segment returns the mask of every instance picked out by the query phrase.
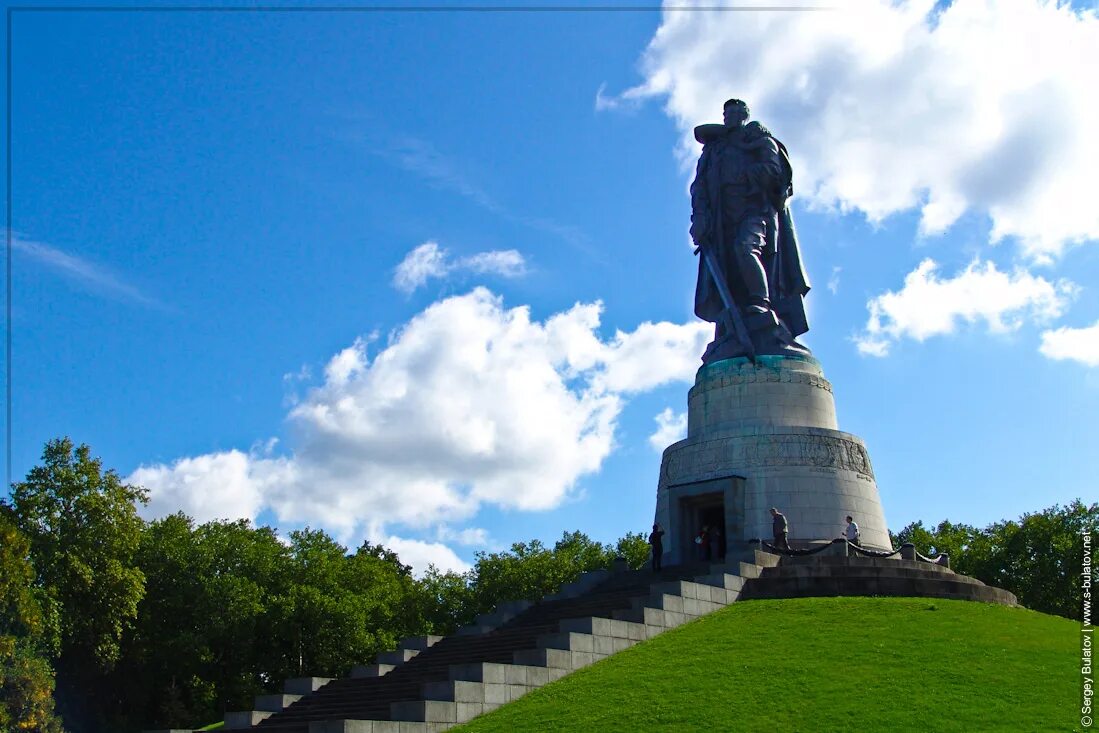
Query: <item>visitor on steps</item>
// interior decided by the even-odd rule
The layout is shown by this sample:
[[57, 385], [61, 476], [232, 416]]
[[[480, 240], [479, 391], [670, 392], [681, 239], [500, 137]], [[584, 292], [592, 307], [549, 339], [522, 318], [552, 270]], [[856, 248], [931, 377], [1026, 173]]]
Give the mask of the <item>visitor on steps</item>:
[[861, 540], [859, 527], [854, 521], [852, 516], [849, 515], [846, 517], [847, 525], [845, 532], [846, 539], [852, 544], [861, 547]]
[[658, 523], [654, 523], [652, 532], [649, 536], [648, 541], [651, 547], [652, 554], [651, 567], [654, 572], [662, 570], [662, 556], [663, 552], [662, 539], [664, 532]]
[[709, 532], [709, 546], [710, 551], [708, 559], [716, 560], [723, 559], [724, 553], [722, 548], [723, 540], [722, 534], [719, 528], [715, 526]]
[[787, 551], [791, 549], [788, 542], [788, 523], [786, 517], [774, 507], [769, 510], [773, 518], [773, 532], [774, 546], [779, 549]]

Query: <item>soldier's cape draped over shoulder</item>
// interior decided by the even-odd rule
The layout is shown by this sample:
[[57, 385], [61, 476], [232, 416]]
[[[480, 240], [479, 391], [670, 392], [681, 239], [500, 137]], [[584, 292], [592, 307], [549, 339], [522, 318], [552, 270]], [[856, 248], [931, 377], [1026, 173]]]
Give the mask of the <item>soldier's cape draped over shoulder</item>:
[[[767, 251], [764, 256], [772, 307], [794, 337], [809, 331], [803, 298], [810, 288], [802, 263], [792, 215], [786, 203], [792, 192], [792, 170], [787, 149], [760, 124], [753, 122], [748, 125], [750, 135], [767, 135], [779, 149], [780, 176], [771, 189], [765, 193], [772, 210], [767, 217]], [[728, 132], [724, 125], [708, 124], [695, 127], [695, 138], [704, 145], [695, 180], [704, 184], [710, 210], [713, 214], [711, 224], [711, 241], [720, 243], [722, 223], [720, 191], [721, 182], [714, 149]], [[695, 312], [698, 317], [716, 323], [724, 306], [712, 275], [704, 260], [700, 258], [695, 300]]]

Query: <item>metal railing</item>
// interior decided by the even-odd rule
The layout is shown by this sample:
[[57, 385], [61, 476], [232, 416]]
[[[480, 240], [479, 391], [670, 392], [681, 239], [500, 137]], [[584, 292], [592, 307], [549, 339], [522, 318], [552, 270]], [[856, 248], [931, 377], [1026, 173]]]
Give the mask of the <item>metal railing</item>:
[[[808, 548], [794, 548], [786, 549], [778, 547], [769, 542], [757, 538], [749, 541], [750, 544], [759, 544], [761, 548], [773, 554], [793, 557], [814, 555], [827, 552], [832, 555], [865, 557], [874, 558], [888, 558], [898, 556], [902, 559], [924, 562], [950, 568], [950, 561], [949, 554], [943, 552], [932, 558], [919, 553], [913, 543], [904, 543], [900, 548], [889, 551], [882, 551], [872, 550], [853, 543], [845, 538], [835, 538], [828, 543]], [[839, 547], [843, 545], [847, 545], [841, 551]]]

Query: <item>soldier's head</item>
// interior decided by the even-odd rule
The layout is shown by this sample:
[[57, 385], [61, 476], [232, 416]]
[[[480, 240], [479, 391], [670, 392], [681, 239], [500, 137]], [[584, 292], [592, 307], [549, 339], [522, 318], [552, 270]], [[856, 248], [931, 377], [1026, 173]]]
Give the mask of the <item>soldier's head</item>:
[[724, 124], [728, 127], [742, 127], [750, 117], [750, 111], [748, 106], [744, 101], [737, 99], [730, 99], [724, 103]]

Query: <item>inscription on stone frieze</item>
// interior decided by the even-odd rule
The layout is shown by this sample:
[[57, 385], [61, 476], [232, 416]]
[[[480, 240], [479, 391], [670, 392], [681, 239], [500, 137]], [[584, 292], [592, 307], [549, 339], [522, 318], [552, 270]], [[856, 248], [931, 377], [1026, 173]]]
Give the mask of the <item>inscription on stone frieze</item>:
[[800, 372], [785, 371], [777, 372], [766, 370], [758, 370], [728, 375], [703, 383], [706, 389], [711, 389], [755, 383], [790, 383], [805, 384], [831, 392], [832, 388], [830, 383], [821, 376]]
[[866, 450], [860, 443], [841, 437], [807, 434], [748, 436], [709, 441], [677, 450], [664, 461], [663, 483], [674, 483], [688, 474], [693, 477], [717, 470], [751, 469], [764, 467], [805, 466], [824, 472], [847, 470], [854, 472], [867, 481], [874, 481], [872, 467]]

